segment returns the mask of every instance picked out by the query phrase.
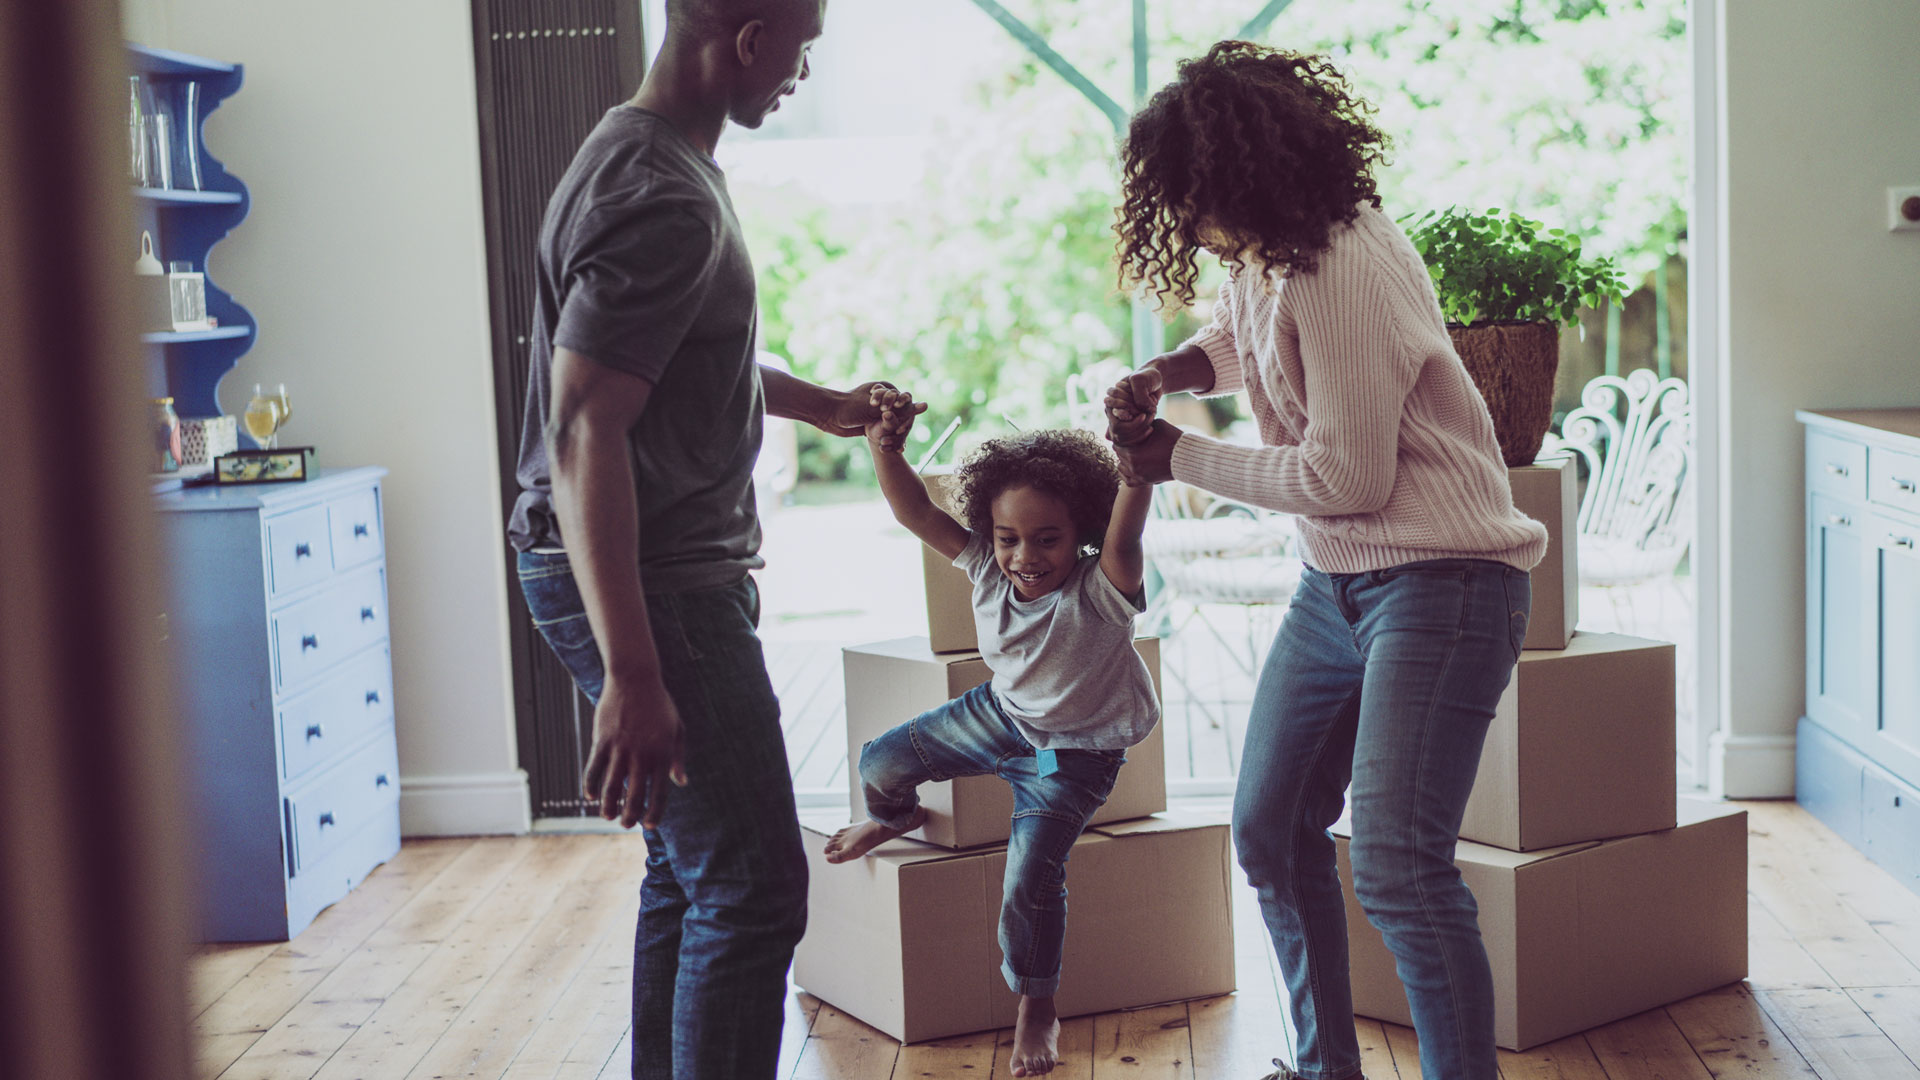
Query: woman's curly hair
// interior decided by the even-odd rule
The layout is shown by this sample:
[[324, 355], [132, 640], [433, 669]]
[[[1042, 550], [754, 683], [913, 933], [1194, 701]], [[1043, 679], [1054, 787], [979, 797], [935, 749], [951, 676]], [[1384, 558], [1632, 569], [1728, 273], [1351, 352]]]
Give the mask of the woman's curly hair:
[[1354, 220], [1362, 200], [1380, 206], [1373, 173], [1391, 142], [1371, 121], [1373, 106], [1349, 92], [1346, 82], [1327, 57], [1286, 52], [1243, 41], [1218, 42], [1205, 56], [1180, 62], [1175, 80], [1157, 92], [1134, 118], [1122, 149], [1124, 203], [1116, 210], [1121, 288], [1128, 291], [1143, 287], [1164, 308], [1183, 308], [1193, 300], [1202, 227], [1217, 231], [1221, 259], [1237, 269], [1254, 261], [1280, 274], [1312, 272], [1336, 225]]
[[953, 499], [970, 532], [992, 536], [992, 503], [1004, 491], [1029, 486], [1063, 500], [1077, 531], [1078, 546], [1097, 548], [1105, 536], [1121, 477], [1114, 455], [1096, 435], [1078, 429], [1034, 430], [989, 440], [970, 455], [954, 473]]

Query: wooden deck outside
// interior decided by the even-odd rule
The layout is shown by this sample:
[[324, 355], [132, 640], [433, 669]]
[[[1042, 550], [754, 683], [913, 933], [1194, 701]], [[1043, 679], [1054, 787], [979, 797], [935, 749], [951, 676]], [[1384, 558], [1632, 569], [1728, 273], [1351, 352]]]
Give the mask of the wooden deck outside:
[[[627, 1075], [631, 944], [643, 847], [637, 835], [580, 835], [409, 841], [400, 854], [291, 943], [203, 947], [189, 965], [197, 1076], [224, 1080], [473, 1077], [519, 1080], [606, 1080]], [[1501, 1054], [1501, 1080], [1920, 1080], [1920, 900], [1791, 803], [1751, 803], [1749, 980], [1519, 1054]], [[1234, 912], [1241, 992], [1230, 996], [1071, 1020], [1063, 1032], [1063, 1080], [1118, 1080], [1123, 1077], [1253, 1080], [1288, 1050], [1283, 1000], [1254, 904], [1243, 887]], [[999, 1080], [1007, 1076], [1008, 1031], [907, 1047], [797, 990], [788, 996], [782, 1080]], [[1417, 1046], [1411, 1030], [1364, 1019], [1357, 1025], [1370, 1080], [1418, 1080]]]
[[[757, 575], [763, 600], [762, 633], [774, 682], [779, 693], [796, 788], [819, 802], [846, 791], [844, 692], [840, 647], [927, 633], [919, 542], [894, 522], [883, 502], [861, 502], [842, 505], [780, 508], [767, 520], [764, 553], [768, 567]], [[1285, 609], [1211, 605], [1199, 611], [1176, 610], [1175, 629], [1163, 643], [1165, 737], [1171, 790], [1192, 794], [1224, 794], [1235, 776], [1255, 679], [1249, 669], [1271, 640]], [[1694, 668], [1692, 602], [1685, 578], [1626, 590], [1583, 590], [1580, 628], [1592, 632], [1615, 630], [1678, 643], [1680, 773], [1692, 775]], [[834, 569], [852, 563], [862, 567], [857, 582]]]
[[[1169, 777], [1175, 793], [1222, 794], [1237, 775], [1257, 669], [1286, 609], [1214, 608], [1186, 614], [1162, 644], [1165, 736]], [[781, 700], [788, 752], [797, 789], [822, 800], [846, 791], [845, 688], [839, 643], [775, 637], [765, 644], [770, 671]], [[1625, 622], [1624, 631], [1682, 643], [1677, 659], [1682, 700], [1678, 723], [1679, 771], [1690, 774], [1693, 671], [1690, 606], [1652, 592], [1617, 604], [1597, 589], [1582, 611], [1592, 609], [1581, 625], [1590, 632], [1615, 629]]]

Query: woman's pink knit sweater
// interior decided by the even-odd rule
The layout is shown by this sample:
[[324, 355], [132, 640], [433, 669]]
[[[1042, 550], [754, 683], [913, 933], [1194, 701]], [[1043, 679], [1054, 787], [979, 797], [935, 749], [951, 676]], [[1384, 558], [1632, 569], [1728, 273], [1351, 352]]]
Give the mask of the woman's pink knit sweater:
[[1237, 273], [1221, 288], [1212, 325], [1191, 339], [1210, 359], [1216, 376], [1208, 396], [1246, 391], [1264, 445], [1250, 448], [1186, 432], [1171, 454], [1174, 478], [1230, 498], [1297, 515], [1307, 563], [1327, 573], [1356, 573], [1427, 559], [1464, 557], [1497, 560], [1528, 571], [1544, 557], [1546, 527], [1516, 511], [1487, 407], [1452, 346], [1424, 262], [1396, 224], [1376, 208], [1365, 205], [1352, 225], [1337, 228], [1315, 271], [1277, 280], [1252, 270]]

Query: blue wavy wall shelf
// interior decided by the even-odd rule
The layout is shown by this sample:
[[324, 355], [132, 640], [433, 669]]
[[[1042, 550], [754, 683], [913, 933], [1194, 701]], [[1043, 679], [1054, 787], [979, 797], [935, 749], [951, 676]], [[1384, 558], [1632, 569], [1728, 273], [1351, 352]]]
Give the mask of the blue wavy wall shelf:
[[201, 190], [191, 190], [185, 160], [174, 162], [175, 189], [132, 188], [136, 227], [127, 249], [129, 265], [138, 251], [140, 230], [152, 231], [161, 263], [185, 260], [206, 273], [207, 312], [219, 323], [214, 330], [145, 333], [140, 336], [147, 355], [148, 379], [153, 396], [173, 396], [178, 413], [185, 418], [219, 416], [218, 385], [256, 341], [258, 330], [253, 315], [216, 284], [209, 261], [211, 250], [248, 216], [251, 200], [246, 186], [205, 150], [202, 129], [206, 116], [242, 87], [243, 67], [130, 43], [127, 47], [129, 73], [141, 76], [157, 100], [164, 102], [174, 117], [185, 116], [188, 83], [199, 84], [200, 113], [183, 137], [192, 141], [201, 162]]

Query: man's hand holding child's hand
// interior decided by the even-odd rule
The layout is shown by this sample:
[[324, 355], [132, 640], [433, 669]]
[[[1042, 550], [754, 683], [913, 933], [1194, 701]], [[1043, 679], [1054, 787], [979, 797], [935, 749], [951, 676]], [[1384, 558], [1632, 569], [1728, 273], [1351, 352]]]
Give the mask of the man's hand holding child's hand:
[[866, 435], [878, 450], [894, 453], [904, 452], [905, 438], [912, 428], [914, 417], [928, 408], [926, 402], [915, 402], [910, 393], [885, 386], [874, 386], [870, 392], [872, 405], [880, 410], [879, 418], [866, 425]]

